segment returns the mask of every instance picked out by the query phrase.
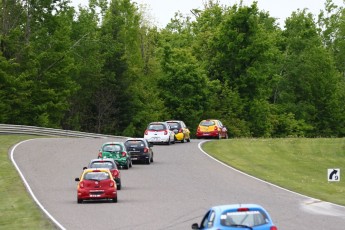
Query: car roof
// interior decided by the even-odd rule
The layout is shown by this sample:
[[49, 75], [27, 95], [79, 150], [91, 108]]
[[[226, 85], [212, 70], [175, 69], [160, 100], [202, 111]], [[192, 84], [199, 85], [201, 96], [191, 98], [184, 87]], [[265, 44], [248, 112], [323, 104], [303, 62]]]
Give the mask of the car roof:
[[111, 174], [110, 170], [105, 168], [87, 168], [89, 169], [84, 169], [84, 170], [83, 174], [89, 172], [99, 171], [102, 172], [109, 172], [107, 173]]
[[141, 138], [137, 137], [139, 138], [129, 138], [125, 141], [134, 140], [147, 140], [145, 138]]
[[258, 209], [261, 210], [265, 211], [267, 214], [267, 211], [261, 206], [257, 204], [253, 204], [247, 203], [249, 204], [232, 204], [222, 205], [214, 206], [210, 209], [218, 210], [217, 211], [221, 213], [227, 210], [236, 210], [240, 208]]
[[201, 120], [204, 121], [220, 121], [217, 119], [203, 119], [205, 120]]
[[152, 122], [148, 123], [151, 125], [152, 124], [166, 124], [166, 122], [164, 121], [154, 121], [156, 122]]
[[123, 142], [106, 142], [102, 145], [108, 145], [113, 144], [116, 145], [114, 144], [123, 145]]
[[113, 162], [115, 165], [115, 163], [114, 159], [110, 158], [99, 159], [97, 158], [98, 159], [93, 159], [89, 162], [91, 163], [96, 162], [106, 161]]
[[166, 123], [173, 122], [178, 122], [178, 123], [183, 121], [179, 120], [169, 120], [165, 122], [168, 122]]

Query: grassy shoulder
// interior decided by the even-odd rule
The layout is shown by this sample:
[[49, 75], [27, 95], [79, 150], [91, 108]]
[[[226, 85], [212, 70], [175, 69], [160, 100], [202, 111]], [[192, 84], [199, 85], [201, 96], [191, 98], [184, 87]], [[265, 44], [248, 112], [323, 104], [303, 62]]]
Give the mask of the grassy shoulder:
[[0, 135], [0, 208], [0, 229], [24, 229], [28, 230], [32, 229], [39, 230], [56, 229], [55, 227], [38, 207], [31, 197], [28, 193], [20, 177], [12, 163], [8, 154], [9, 149], [18, 142], [33, 138], [37, 138], [37, 136], [21, 135]]
[[345, 205], [345, 179], [340, 178], [340, 182], [329, 182], [327, 176], [328, 169], [339, 168], [341, 173], [345, 171], [345, 138], [317, 138], [313, 139], [301, 138], [288, 138], [286, 139], [233, 139], [212, 141], [204, 143], [202, 147], [209, 154], [219, 160], [241, 171], [284, 188], [312, 197], [341, 205]]

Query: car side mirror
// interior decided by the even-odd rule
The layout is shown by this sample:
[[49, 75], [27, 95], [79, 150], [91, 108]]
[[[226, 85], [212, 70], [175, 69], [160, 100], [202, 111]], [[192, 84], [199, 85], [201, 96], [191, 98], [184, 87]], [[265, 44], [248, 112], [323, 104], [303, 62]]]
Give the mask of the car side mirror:
[[75, 181], [78, 181], [76, 182], [80, 181], [80, 178], [75, 178]]
[[192, 224], [191, 228], [192, 226], [192, 229], [199, 229], [199, 227], [197, 223], [193, 223], [195, 224]]

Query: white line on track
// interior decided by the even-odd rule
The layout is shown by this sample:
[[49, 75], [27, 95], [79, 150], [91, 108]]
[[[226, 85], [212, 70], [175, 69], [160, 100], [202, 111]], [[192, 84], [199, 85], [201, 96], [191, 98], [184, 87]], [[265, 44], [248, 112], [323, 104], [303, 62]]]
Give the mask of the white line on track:
[[17, 143], [12, 149], [10, 155], [11, 160], [16, 169], [20, 175], [20, 176], [24, 183], [29, 193], [37, 204], [41, 209], [56, 225], [58, 227], [62, 230], [65, 230], [65, 228], [49, 213], [39, 201], [34, 194], [31, 188], [25, 178], [23, 174], [15, 161], [13, 156], [16, 148], [17, 147], [21, 144], [35, 139], [30, 139]]

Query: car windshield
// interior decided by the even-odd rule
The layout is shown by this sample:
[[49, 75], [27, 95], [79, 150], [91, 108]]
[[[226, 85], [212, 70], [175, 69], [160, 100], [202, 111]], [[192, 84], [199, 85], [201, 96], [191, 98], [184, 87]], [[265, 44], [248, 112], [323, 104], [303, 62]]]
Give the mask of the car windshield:
[[238, 212], [230, 211], [226, 212], [221, 215], [221, 225], [226, 226], [247, 226], [252, 227], [262, 225], [268, 223], [268, 219], [267, 219], [265, 214], [259, 211], [255, 210], [256, 211], [244, 211]]
[[111, 162], [107, 161], [109, 162], [92, 162], [90, 166], [90, 168], [105, 168], [110, 169], [114, 168], [114, 166]]
[[96, 180], [98, 181], [110, 179], [110, 175], [106, 172], [89, 172], [85, 173], [85, 174], [83, 179], [86, 180]]
[[125, 145], [128, 147], [144, 147], [145, 145], [143, 141], [139, 140], [129, 140], [125, 142]]
[[165, 125], [163, 124], [150, 124], [148, 128], [148, 130], [152, 130], [156, 131], [165, 130]]
[[178, 129], [180, 128], [180, 124], [177, 122], [169, 122], [168, 125], [169, 123], [170, 127], [171, 130]]
[[211, 126], [215, 125], [215, 122], [213, 121], [203, 121], [199, 124], [202, 126]]
[[103, 148], [103, 151], [110, 152], [115, 152], [123, 150], [121, 149], [123, 148], [119, 145], [113, 144], [109, 145], [105, 145]]

